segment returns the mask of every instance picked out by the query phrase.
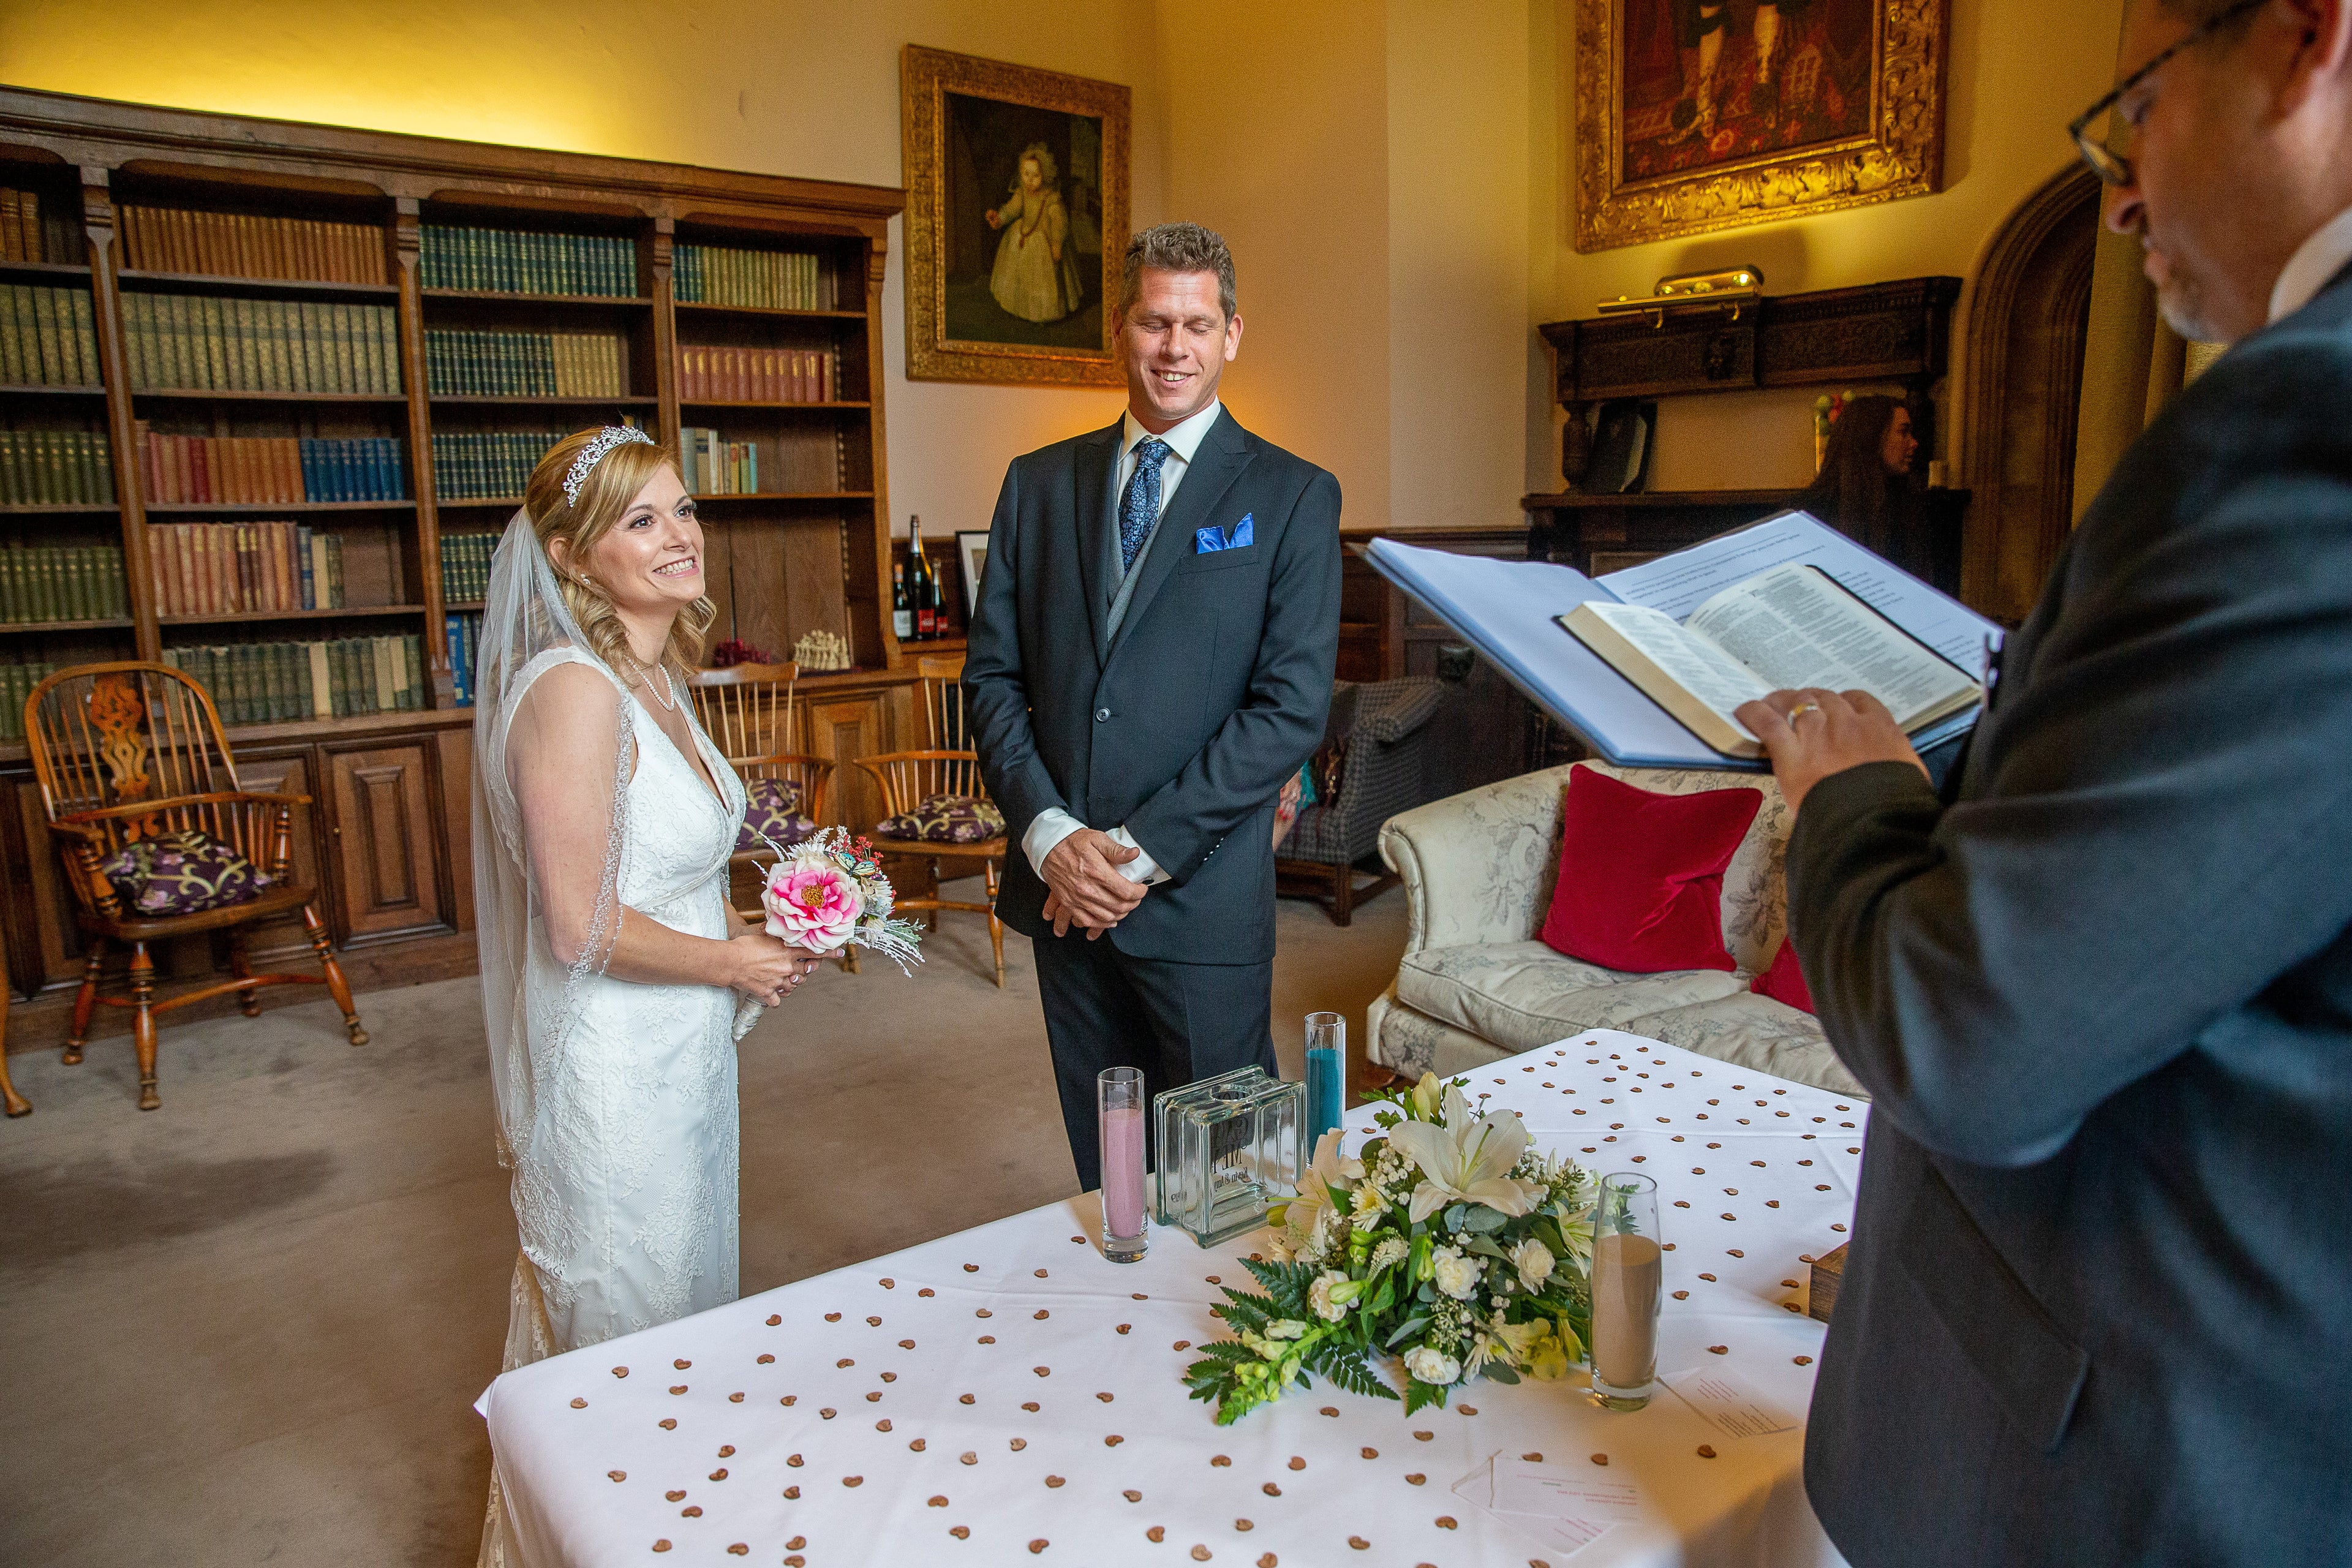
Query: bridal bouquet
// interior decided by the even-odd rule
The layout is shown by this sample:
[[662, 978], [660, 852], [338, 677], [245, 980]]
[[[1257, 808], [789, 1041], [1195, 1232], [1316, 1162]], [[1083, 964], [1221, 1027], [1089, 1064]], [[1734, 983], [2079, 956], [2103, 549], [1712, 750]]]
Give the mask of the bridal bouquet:
[[910, 921], [892, 919], [894, 892], [868, 840], [835, 826], [824, 828], [788, 849], [772, 844], [781, 858], [767, 874], [761, 898], [767, 932], [817, 954], [828, 953], [852, 942], [887, 955], [904, 970], [919, 962], [920, 927]]
[[1406, 1414], [1444, 1402], [1452, 1387], [1479, 1374], [1501, 1383], [1559, 1378], [1583, 1357], [1590, 1326], [1591, 1185], [1581, 1169], [1529, 1150], [1529, 1134], [1516, 1112], [1474, 1112], [1460, 1089], [1427, 1074], [1410, 1091], [1375, 1096], [1392, 1104], [1375, 1117], [1384, 1135], [1368, 1142], [1359, 1158], [1342, 1159], [1338, 1131], [1324, 1134], [1295, 1201], [1274, 1212], [1276, 1262], [1246, 1262], [1265, 1294], [1223, 1289], [1228, 1303], [1215, 1310], [1238, 1337], [1211, 1343], [1184, 1373], [1193, 1397], [1216, 1404], [1218, 1424], [1229, 1424], [1318, 1372], [1348, 1391], [1394, 1400], [1400, 1396], [1372, 1371], [1371, 1357], [1402, 1358]]

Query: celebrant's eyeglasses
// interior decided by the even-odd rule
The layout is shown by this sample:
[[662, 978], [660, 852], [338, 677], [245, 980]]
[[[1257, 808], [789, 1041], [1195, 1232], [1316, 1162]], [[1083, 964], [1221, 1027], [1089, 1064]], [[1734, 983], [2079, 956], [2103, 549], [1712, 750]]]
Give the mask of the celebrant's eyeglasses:
[[2136, 69], [2071, 123], [2068, 129], [2084, 163], [2105, 184], [2120, 186], [2131, 184], [2135, 174], [2129, 155], [2111, 147], [2108, 135], [2093, 136], [2090, 128], [2116, 106], [2120, 100], [2175, 56], [2209, 37], [2233, 20], [2264, 4], [2268, 0], [2240, 0], [2196, 26]]

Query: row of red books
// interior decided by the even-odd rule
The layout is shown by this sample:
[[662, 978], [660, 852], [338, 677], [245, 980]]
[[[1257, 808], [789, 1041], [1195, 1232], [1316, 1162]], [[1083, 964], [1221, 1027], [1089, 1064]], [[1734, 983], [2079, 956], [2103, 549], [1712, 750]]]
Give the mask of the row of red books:
[[124, 205], [121, 209], [127, 262], [132, 269], [237, 277], [382, 284], [387, 282], [384, 232], [377, 226]]
[[751, 348], [709, 345], [680, 346], [680, 399], [691, 403], [817, 403], [833, 401], [836, 395], [834, 355], [827, 351]]

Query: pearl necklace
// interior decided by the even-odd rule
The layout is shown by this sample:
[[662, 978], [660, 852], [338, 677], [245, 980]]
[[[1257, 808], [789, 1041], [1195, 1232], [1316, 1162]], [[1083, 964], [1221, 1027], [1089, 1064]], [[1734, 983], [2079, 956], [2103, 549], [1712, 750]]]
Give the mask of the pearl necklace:
[[[674, 687], [665, 665], [656, 665], [651, 671], [640, 664], [638, 679], [649, 696], [673, 713], [678, 710]], [[655, 670], [661, 674], [665, 695], [655, 692], [649, 677]]]

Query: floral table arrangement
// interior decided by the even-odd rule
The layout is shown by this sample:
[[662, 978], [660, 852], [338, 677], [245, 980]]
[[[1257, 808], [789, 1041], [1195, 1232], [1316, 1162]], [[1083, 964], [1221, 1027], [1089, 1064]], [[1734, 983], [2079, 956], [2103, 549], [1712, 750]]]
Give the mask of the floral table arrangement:
[[1444, 1085], [1431, 1073], [1408, 1091], [1374, 1095], [1391, 1105], [1375, 1115], [1381, 1131], [1354, 1159], [1341, 1157], [1339, 1131], [1325, 1133], [1295, 1200], [1272, 1214], [1274, 1262], [1247, 1261], [1264, 1294], [1223, 1289], [1228, 1302], [1215, 1310], [1238, 1337], [1212, 1342], [1184, 1373], [1193, 1397], [1215, 1404], [1218, 1425], [1229, 1424], [1318, 1373], [1347, 1391], [1399, 1399], [1373, 1363], [1401, 1362], [1406, 1414], [1444, 1402], [1453, 1387], [1480, 1374], [1501, 1383], [1559, 1378], [1584, 1357], [1591, 1320], [1591, 1183], [1576, 1164], [1530, 1150], [1530, 1137], [1516, 1111], [1474, 1111], [1458, 1080]]
[[919, 950], [922, 931], [915, 922], [892, 918], [894, 891], [869, 841], [834, 826], [821, 830], [788, 849], [768, 841], [780, 858], [765, 877], [761, 900], [767, 917], [763, 928], [768, 933], [820, 956], [853, 943], [887, 955], [905, 970], [922, 960]]

